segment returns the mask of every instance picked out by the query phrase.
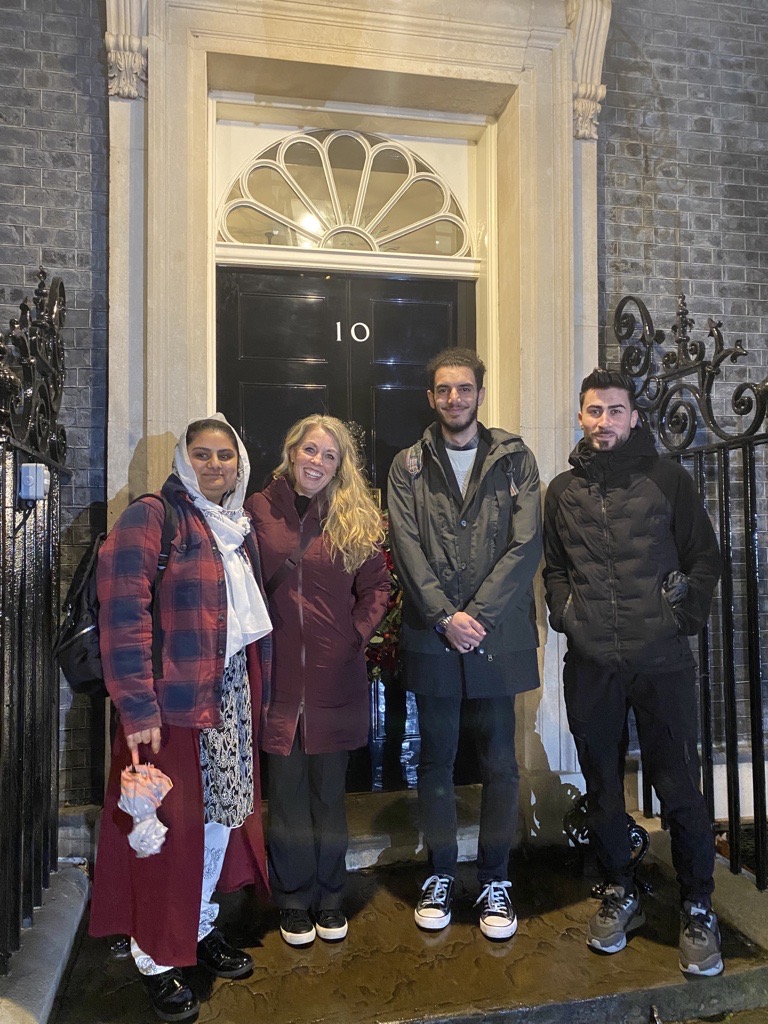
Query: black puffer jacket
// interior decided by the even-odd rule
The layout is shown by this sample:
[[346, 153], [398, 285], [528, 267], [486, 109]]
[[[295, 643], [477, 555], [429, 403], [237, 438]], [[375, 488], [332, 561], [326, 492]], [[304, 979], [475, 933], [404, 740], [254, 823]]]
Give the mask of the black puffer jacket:
[[[695, 635], [705, 623], [721, 566], [717, 539], [691, 476], [674, 461], [659, 458], [648, 430], [636, 427], [623, 447], [611, 452], [597, 452], [582, 439], [569, 458], [573, 469], [557, 476], [546, 493], [544, 538], [546, 565], [544, 576], [552, 628], [568, 636], [569, 649], [588, 659], [620, 669], [672, 669], [693, 658], [685, 634]], [[690, 588], [674, 614], [661, 589], [668, 572], [679, 569], [687, 575]]]

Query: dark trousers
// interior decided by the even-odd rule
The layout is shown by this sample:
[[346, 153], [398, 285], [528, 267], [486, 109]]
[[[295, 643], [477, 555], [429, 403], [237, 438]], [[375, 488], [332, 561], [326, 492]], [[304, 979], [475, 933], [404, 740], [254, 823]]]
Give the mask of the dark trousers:
[[682, 898], [708, 902], [713, 889], [714, 839], [706, 804], [698, 786], [700, 770], [697, 741], [696, 669], [685, 666], [674, 672], [648, 674], [612, 672], [568, 653], [563, 674], [566, 709], [587, 788], [589, 836], [607, 881], [627, 888], [633, 886], [623, 787], [626, 721], [630, 707], [634, 710], [641, 750], [643, 770], [647, 773], [660, 801], [671, 835], [671, 850]]
[[345, 781], [349, 755], [347, 751], [327, 754], [305, 754], [301, 749], [297, 735], [290, 756], [268, 754], [268, 792], [269, 806], [268, 861], [272, 894], [279, 909], [338, 909], [341, 905], [346, 877], [346, 857], [348, 837], [345, 803]]
[[[519, 800], [519, 777], [515, 751], [515, 720], [514, 697], [505, 696], [498, 698], [463, 699], [468, 722], [475, 739], [482, 785], [477, 868], [480, 883], [507, 878], [509, 857], [516, 836]], [[416, 694], [421, 745], [418, 773], [418, 799], [422, 831], [429, 851], [432, 872], [455, 876], [458, 856], [456, 807], [453, 774], [458, 745], [462, 698]]]

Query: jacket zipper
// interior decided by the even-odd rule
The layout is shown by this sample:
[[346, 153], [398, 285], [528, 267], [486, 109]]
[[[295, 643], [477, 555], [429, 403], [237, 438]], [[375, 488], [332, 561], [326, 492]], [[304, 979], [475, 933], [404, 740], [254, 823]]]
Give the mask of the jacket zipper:
[[620, 647], [618, 635], [618, 619], [615, 578], [606, 505], [605, 493], [601, 489], [601, 507], [603, 519], [603, 526], [609, 573], [609, 587], [612, 615], [612, 626], [614, 645], [617, 659], [620, 655]]
[[[301, 728], [304, 742], [302, 746], [306, 746], [306, 720], [305, 716], [306, 676], [306, 653], [304, 628], [303, 585], [303, 558], [298, 564], [298, 595], [299, 601], [298, 608], [301, 639], [300, 650], [301, 684], [301, 696], [297, 716], [297, 728]], [[299, 544], [303, 541], [304, 518], [300, 518]]]

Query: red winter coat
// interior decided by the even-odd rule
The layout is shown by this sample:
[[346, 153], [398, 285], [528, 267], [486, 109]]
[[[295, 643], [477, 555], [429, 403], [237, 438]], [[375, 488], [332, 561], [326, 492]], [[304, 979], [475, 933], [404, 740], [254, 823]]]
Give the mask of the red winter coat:
[[[273, 625], [273, 666], [271, 699], [262, 720], [262, 749], [270, 753], [289, 755], [299, 722], [303, 749], [308, 754], [350, 751], [367, 743], [369, 726], [369, 692], [365, 648], [386, 610], [390, 589], [390, 579], [383, 552], [376, 553], [354, 574], [345, 571], [340, 555], [331, 556], [322, 534], [314, 540], [298, 565], [271, 595], [269, 609]], [[295, 507], [295, 492], [284, 477], [271, 482], [264, 491], [249, 498], [245, 507], [252, 517], [259, 542], [264, 580], [269, 580], [301, 542], [301, 537], [313, 521], [317, 530], [320, 513], [317, 498], [313, 498], [302, 521]]]

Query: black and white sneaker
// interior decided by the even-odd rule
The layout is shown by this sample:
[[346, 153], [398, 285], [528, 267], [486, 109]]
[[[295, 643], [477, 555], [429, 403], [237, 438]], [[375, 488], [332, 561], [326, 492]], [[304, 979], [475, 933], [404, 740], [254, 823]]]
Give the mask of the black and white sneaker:
[[451, 903], [454, 884], [454, 880], [451, 876], [435, 874], [429, 877], [422, 886], [422, 893], [415, 909], [414, 916], [416, 924], [420, 927], [427, 930], [439, 930], [445, 928], [451, 921]]
[[282, 937], [288, 944], [296, 947], [310, 945], [316, 937], [316, 930], [306, 910], [291, 908], [280, 911], [280, 932]]
[[348, 924], [345, 914], [339, 909], [320, 909], [315, 916], [315, 925], [317, 936], [325, 942], [335, 942], [343, 940], [348, 932]]
[[480, 929], [483, 935], [490, 939], [497, 940], [506, 940], [514, 935], [518, 926], [516, 915], [511, 903], [509, 892], [511, 888], [511, 882], [506, 880], [493, 880], [486, 884], [474, 906], [482, 905], [480, 917]]

